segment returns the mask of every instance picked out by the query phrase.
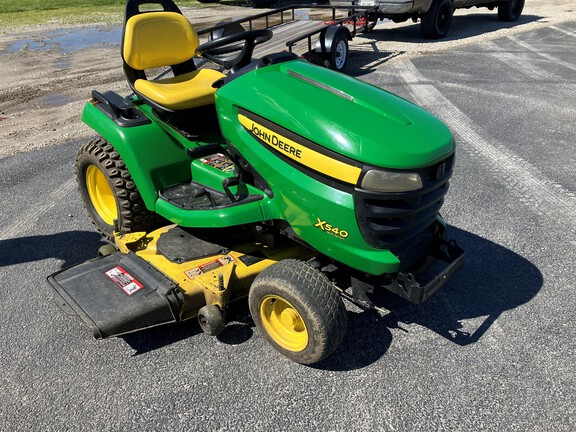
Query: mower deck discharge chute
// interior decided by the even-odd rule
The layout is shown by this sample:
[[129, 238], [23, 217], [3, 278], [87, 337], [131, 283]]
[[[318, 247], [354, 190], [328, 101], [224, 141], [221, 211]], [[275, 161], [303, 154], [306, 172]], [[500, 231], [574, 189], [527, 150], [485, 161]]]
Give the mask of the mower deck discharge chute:
[[[79, 188], [86, 208], [98, 230], [113, 243], [103, 248], [101, 257], [58, 272], [49, 278], [63, 307], [82, 317], [98, 339], [197, 317], [203, 330], [216, 336], [224, 327], [229, 303], [247, 298], [253, 320], [273, 347], [295, 361], [308, 364], [322, 360], [336, 349], [346, 330], [346, 312], [342, 297], [368, 309], [375, 307], [368, 294], [385, 288], [415, 303], [422, 302], [443, 285], [462, 264], [464, 251], [446, 237], [446, 226], [439, 214], [453, 169], [455, 145], [449, 129], [431, 114], [385, 91], [339, 73], [315, 66], [287, 52], [252, 60], [253, 47], [271, 38], [270, 30], [235, 31], [201, 44], [194, 30], [171, 0], [158, 0], [158, 10], [150, 11], [149, 0], [128, 0], [122, 50], [126, 75], [135, 95], [124, 97], [112, 92], [94, 92], [83, 113], [83, 120], [101, 136], [80, 147], [76, 161]], [[146, 69], [166, 66], [173, 75], [151, 80]], [[198, 55], [219, 65], [221, 71], [195, 68]], [[422, 282], [422, 270], [435, 263]]]

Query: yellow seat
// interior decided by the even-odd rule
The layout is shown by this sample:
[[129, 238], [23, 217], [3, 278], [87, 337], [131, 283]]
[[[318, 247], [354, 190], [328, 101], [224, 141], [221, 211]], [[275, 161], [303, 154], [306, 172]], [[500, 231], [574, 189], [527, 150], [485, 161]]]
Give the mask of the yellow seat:
[[[211, 69], [196, 70], [193, 61], [199, 42], [198, 36], [187, 19], [179, 13], [163, 11], [141, 13], [130, 17], [126, 22], [124, 33], [122, 52], [127, 78], [134, 91], [144, 99], [161, 108], [173, 111], [198, 107], [214, 103], [214, 94], [216, 90], [211, 84], [226, 75]], [[145, 71], [150, 69], [171, 66], [175, 76], [170, 78], [151, 80], [147, 79]]]

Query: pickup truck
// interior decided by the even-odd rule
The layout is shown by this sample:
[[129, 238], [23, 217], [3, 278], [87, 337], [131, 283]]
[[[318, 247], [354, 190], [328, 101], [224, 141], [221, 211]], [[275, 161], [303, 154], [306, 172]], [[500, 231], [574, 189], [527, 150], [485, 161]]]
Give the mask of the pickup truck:
[[[422, 35], [429, 39], [437, 39], [445, 37], [450, 29], [454, 10], [460, 8], [485, 7], [491, 10], [497, 9], [499, 20], [510, 22], [517, 20], [520, 16], [526, 0], [405, 0], [355, 0], [355, 4], [359, 6], [378, 6], [378, 17], [390, 19], [398, 23], [412, 19], [415, 23], [419, 18]], [[340, 0], [331, 0], [332, 5]]]

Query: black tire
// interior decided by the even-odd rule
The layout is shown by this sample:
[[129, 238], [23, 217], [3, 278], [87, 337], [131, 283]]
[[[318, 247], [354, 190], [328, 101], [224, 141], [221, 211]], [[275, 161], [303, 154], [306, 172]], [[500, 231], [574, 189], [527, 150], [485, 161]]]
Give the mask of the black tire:
[[254, 8], [269, 8], [275, 5], [277, 1], [278, 0], [247, 0], [247, 3]]
[[454, 10], [452, 0], [434, 0], [429, 10], [421, 15], [421, 24], [420, 26], [423, 37], [430, 39], [440, 39], [447, 35], [451, 27]]
[[348, 45], [348, 38], [344, 32], [340, 31], [336, 35], [333, 40], [331, 45], [330, 52], [326, 56], [324, 63], [325, 67], [342, 73], [345, 69], [347, 64], [349, 48]]
[[214, 305], [206, 305], [198, 311], [198, 321], [200, 326], [205, 333], [211, 336], [216, 336], [222, 332], [225, 327], [225, 320], [222, 312], [218, 306]]
[[[76, 159], [76, 173], [79, 190], [84, 205], [92, 221], [104, 236], [112, 240], [116, 228], [122, 233], [141, 231], [148, 232], [160, 226], [164, 220], [154, 213], [147, 210], [141, 197], [122, 159], [116, 150], [103, 138], [99, 137], [82, 146], [79, 150]], [[100, 193], [98, 186], [102, 186], [104, 192]], [[99, 197], [106, 197], [106, 199], [99, 199]]]
[[507, 1], [503, 1], [498, 4], [498, 16], [501, 21], [510, 22], [516, 21], [520, 17], [524, 7], [525, 0], [511, 0]]
[[334, 352], [340, 343], [345, 333], [347, 325], [347, 312], [340, 296], [325, 275], [301, 261], [293, 259], [287, 259], [270, 266], [255, 279], [249, 291], [249, 306], [252, 317], [256, 325], [267, 340], [275, 349], [287, 357], [301, 364], [310, 364], [319, 362]]

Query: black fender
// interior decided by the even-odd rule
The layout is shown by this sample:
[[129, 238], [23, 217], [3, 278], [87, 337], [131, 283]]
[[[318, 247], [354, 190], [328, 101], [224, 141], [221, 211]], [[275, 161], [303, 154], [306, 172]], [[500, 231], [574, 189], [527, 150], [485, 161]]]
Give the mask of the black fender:
[[212, 41], [227, 36], [234, 34], [241, 33], [246, 31], [243, 26], [239, 23], [234, 22], [230, 23], [224, 22], [223, 21], [218, 23], [215, 27], [219, 27], [215, 30], [210, 32], [208, 36], [208, 41]]
[[[136, 185], [147, 208], [153, 210], [158, 196], [157, 191], [164, 185], [161, 179], [168, 171], [172, 177], [176, 172], [184, 181], [189, 177], [190, 167], [190, 159], [186, 153], [186, 148], [161, 127], [157, 122], [149, 121], [142, 113], [143, 121], [139, 123], [128, 120], [128, 124], [119, 122], [110, 106], [99, 99], [97, 104], [94, 99], [85, 104], [82, 114], [82, 121], [111, 144], [123, 160]], [[104, 94], [110, 99], [109, 94]], [[140, 156], [145, 153], [145, 158]]]
[[319, 38], [317, 42], [315, 51], [318, 53], [324, 53], [322, 54], [330, 53], [332, 49], [332, 45], [338, 34], [342, 32], [345, 34], [348, 41], [352, 41], [352, 36], [350, 31], [347, 27], [333, 25], [335, 26], [328, 26], [325, 31], [321, 33]]

